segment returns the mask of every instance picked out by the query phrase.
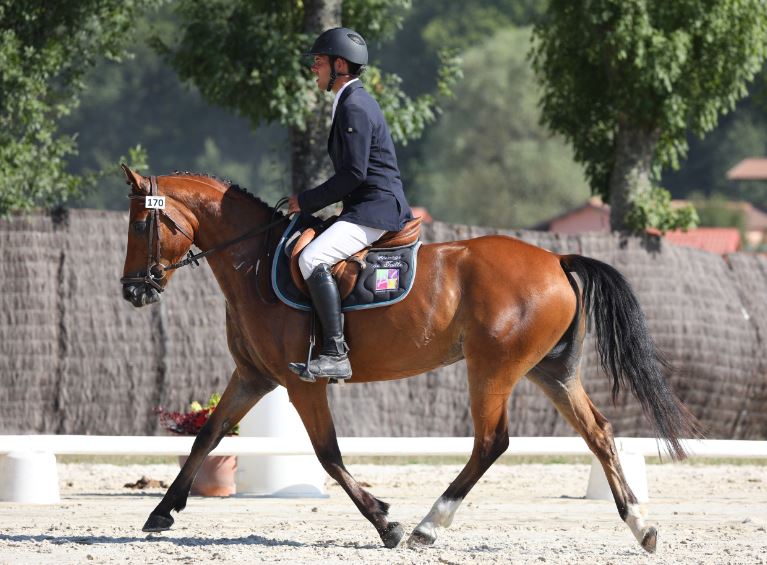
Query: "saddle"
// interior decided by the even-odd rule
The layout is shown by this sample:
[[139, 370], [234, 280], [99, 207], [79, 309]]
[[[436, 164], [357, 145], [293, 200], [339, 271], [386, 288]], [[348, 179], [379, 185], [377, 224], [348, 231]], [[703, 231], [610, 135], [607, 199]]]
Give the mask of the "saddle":
[[[359, 275], [365, 266], [365, 259], [371, 249], [394, 248], [410, 245], [419, 240], [422, 218], [418, 217], [407, 222], [401, 231], [389, 231], [371, 245], [363, 249], [346, 259], [339, 262], [332, 266], [331, 271], [338, 284], [339, 291], [342, 301], [354, 290]], [[307, 245], [323, 231], [333, 223], [328, 222], [316, 227], [310, 227], [304, 230], [293, 246], [290, 257], [290, 268], [291, 278], [296, 287], [305, 295], [310, 295], [299, 267], [298, 258]]]

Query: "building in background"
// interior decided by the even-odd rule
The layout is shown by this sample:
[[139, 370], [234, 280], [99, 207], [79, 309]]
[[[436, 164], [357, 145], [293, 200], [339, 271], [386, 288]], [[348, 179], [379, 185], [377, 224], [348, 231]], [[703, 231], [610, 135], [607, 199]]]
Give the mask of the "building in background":
[[767, 181], [767, 158], [745, 158], [727, 172], [727, 179], [733, 181]]
[[[748, 245], [755, 247], [767, 243], [767, 213], [759, 209], [748, 203], [738, 203], [742, 205], [746, 221], [746, 233], [745, 235]], [[726, 175], [728, 180], [733, 181], [767, 181], [767, 158], [745, 158], [729, 170]]]
[[610, 206], [602, 202], [600, 197], [595, 196], [588, 199], [586, 203], [574, 209], [565, 212], [551, 219], [536, 225], [531, 229], [542, 231], [547, 231], [564, 234], [576, 234], [588, 232], [610, 232]]
[[[597, 197], [592, 197], [584, 204], [537, 225], [532, 229], [564, 234], [574, 234], [590, 232], [610, 232], [610, 206]], [[702, 227], [686, 231], [677, 230], [666, 233], [663, 237], [672, 244], [696, 248], [719, 254], [729, 253], [741, 250], [743, 246], [740, 230], [734, 227]], [[749, 247], [756, 247], [767, 242], [767, 214], [747, 202], [731, 202], [726, 205], [741, 210], [745, 220], [745, 228], [744, 232], [745, 242]], [[676, 206], [688, 205], [689, 201], [674, 200], [671, 205]], [[767, 174], [767, 159], [764, 159], [765, 170]]]

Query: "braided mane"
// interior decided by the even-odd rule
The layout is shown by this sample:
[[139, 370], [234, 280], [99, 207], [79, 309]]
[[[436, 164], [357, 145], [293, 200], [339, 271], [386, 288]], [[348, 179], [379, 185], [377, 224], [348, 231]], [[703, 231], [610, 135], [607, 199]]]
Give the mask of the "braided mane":
[[183, 177], [203, 177], [213, 180], [222, 185], [224, 189], [233, 191], [244, 196], [270, 212], [274, 212], [274, 208], [264, 201], [255, 195], [251, 193], [245, 188], [235, 183], [228, 179], [223, 179], [211, 174], [197, 172], [183, 171], [184, 172], [175, 170], [170, 176]]

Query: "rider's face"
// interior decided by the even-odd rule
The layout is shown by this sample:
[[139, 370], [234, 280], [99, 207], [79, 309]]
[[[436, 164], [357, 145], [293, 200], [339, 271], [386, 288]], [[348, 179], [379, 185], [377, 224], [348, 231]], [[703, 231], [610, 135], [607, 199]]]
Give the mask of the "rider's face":
[[312, 73], [317, 77], [316, 82], [319, 89], [324, 91], [326, 89], [330, 79], [330, 74], [331, 70], [328, 56], [324, 55], [315, 55], [311, 69]]

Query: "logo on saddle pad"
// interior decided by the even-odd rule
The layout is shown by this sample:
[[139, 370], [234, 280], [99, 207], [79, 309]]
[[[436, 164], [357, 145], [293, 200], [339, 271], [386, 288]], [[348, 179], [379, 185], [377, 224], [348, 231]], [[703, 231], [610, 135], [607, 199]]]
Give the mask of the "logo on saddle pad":
[[382, 291], [393, 290], [397, 289], [399, 286], [399, 269], [376, 269], [375, 288], [376, 292]]

